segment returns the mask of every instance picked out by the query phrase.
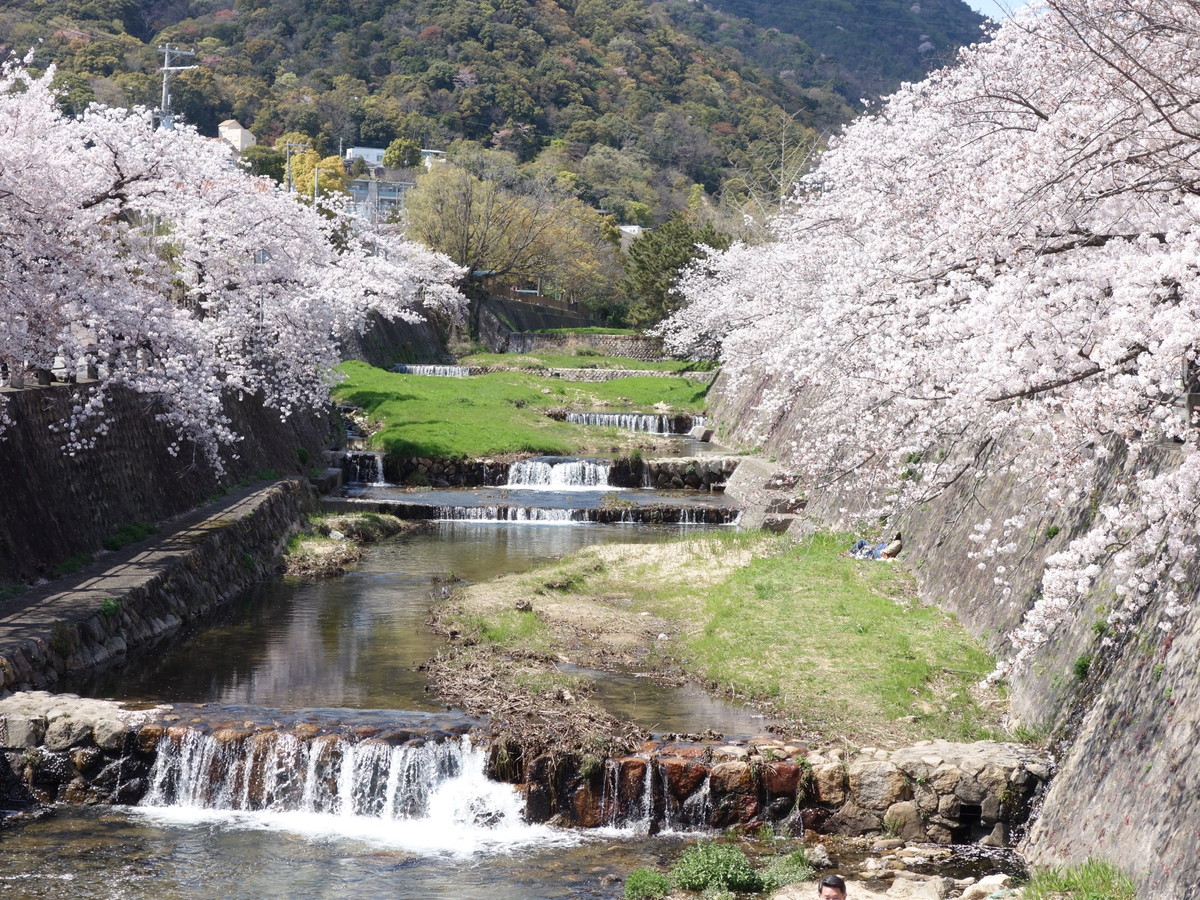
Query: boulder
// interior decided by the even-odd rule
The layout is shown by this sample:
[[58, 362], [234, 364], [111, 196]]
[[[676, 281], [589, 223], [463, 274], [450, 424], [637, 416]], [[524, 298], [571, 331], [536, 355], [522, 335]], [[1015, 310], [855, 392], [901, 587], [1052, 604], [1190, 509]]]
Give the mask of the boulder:
[[890, 761], [859, 760], [851, 764], [849, 771], [849, 782], [851, 798], [859, 806], [867, 809], [884, 811], [897, 802], [912, 799], [912, 788], [904, 773]]
[[846, 800], [846, 772], [840, 763], [825, 763], [813, 766], [812, 773], [816, 799], [821, 803], [833, 806], [841, 805]]
[[897, 835], [905, 841], [923, 842], [928, 840], [925, 824], [916, 804], [910, 801], [901, 801], [890, 806], [884, 816], [884, 826], [889, 832]]

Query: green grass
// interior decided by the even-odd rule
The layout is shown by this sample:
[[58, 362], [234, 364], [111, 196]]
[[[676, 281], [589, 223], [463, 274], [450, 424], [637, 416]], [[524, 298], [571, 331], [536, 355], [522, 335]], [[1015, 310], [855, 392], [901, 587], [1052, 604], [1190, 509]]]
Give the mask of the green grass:
[[1024, 888], [1022, 896], [1027, 900], [1135, 900], [1137, 893], [1132, 880], [1118, 868], [1108, 862], [1097, 860], [1089, 860], [1075, 866], [1035, 871]]
[[105, 548], [111, 551], [115, 551], [145, 538], [156, 532], [157, 528], [151, 523], [142, 521], [125, 524], [113, 534], [105, 538], [102, 543]]
[[504, 648], [509, 648], [518, 646], [535, 651], [546, 651], [550, 645], [548, 631], [544, 624], [533, 611], [506, 610], [489, 619], [468, 619], [466, 625], [476, 632], [480, 640]]
[[573, 353], [500, 354], [494, 353], [477, 353], [461, 358], [458, 363], [469, 366], [490, 366], [514, 369], [567, 368], [588, 368], [676, 372], [706, 372], [716, 368], [715, 363], [704, 361], [670, 360], [664, 361], [643, 361], [629, 358], [598, 355], [586, 349], [580, 349]]
[[[802, 544], [760, 533], [722, 533], [681, 543], [673, 561], [679, 573], [669, 577], [660, 572], [661, 562], [613, 564], [572, 585], [576, 596], [637, 596], [635, 609], [645, 609], [672, 624], [678, 637], [655, 653], [680, 660], [687, 672], [736, 695], [772, 703], [778, 714], [830, 734], [872, 742], [882, 733], [905, 739], [937, 737], [970, 741], [998, 735], [995, 718], [981, 708], [973, 694], [978, 683], [994, 667], [990, 655], [951, 617], [918, 602], [912, 577], [898, 564], [850, 559], [839, 554], [852, 542], [849, 535], [818, 534]], [[558, 572], [570, 568], [570, 557], [557, 565]], [[714, 579], [705, 572], [727, 571]]]
[[579, 384], [517, 372], [496, 373], [464, 379], [395, 374], [354, 361], [341, 365], [346, 379], [335, 391], [338, 401], [362, 407], [372, 419], [383, 423], [383, 428], [371, 438], [374, 446], [399, 457], [477, 457], [515, 453], [573, 454], [586, 448], [586, 429], [547, 418], [549, 408], [568, 406], [585, 410], [614, 404], [620, 409], [650, 409], [660, 402], [682, 411], [702, 411], [707, 387], [684, 379], [645, 377], [598, 384]]
[[757, 559], [705, 594], [702, 617], [685, 642], [693, 664], [713, 682], [736, 685], [740, 692], [802, 711], [806, 720], [828, 728], [887, 722], [915, 714], [944, 738], [979, 738], [981, 717], [970, 688], [992, 670], [992, 660], [958, 624], [935, 608], [919, 604], [910, 575], [894, 564], [854, 560], [838, 555], [851, 543], [850, 536], [824, 534], [777, 553]]

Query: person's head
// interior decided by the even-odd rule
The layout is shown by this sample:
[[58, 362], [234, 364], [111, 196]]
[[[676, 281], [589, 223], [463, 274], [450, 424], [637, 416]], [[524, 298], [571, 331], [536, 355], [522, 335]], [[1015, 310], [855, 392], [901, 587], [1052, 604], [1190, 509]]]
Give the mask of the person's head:
[[840, 876], [834, 875], [827, 875], [820, 882], [818, 888], [818, 894], [819, 900], [846, 900], [846, 883]]

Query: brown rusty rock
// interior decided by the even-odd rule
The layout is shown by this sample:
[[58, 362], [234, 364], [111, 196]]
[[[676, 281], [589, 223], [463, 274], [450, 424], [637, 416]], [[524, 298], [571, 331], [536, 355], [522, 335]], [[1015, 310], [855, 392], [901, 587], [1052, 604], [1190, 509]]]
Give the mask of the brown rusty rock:
[[710, 790], [714, 795], [734, 793], [739, 794], [751, 794], [754, 790], [754, 782], [751, 767], [748, 763], [739, 761], [716, 763], [711, 769], [710, 778]]
[[763, 785], [769, 794], [777, 796], [781, 795], [794, 796], [801, 778], [802, 770], [798, 764], [790, 762], [769, 762], [763, 765], [761, 777]]
[[812, 772], [816, 798], [819, 802], [833, 806], [840, 806], [846, 800], [846, 771], [840, 763], [825, 763], [813, 766]]
[[247, 740], [252, 736], [250, 732], [242, 728], [228, 727], [214, 731], [211, 736], [214, 742], [224, 747], [241, 743]]
[[705, 766], [692, 760], [677, 758], [667, 758], [658, 760], [670, 795], [681, 802], [692, 794], [703, 782], [709, 773]]
[[598, 827], [604, 823], [602, 812], [602, 790], [585, 782], [575, 793], [572, 799], [572, 806], [576, 824], [580, 827], [591, 828]]
[[137, 731], [135, 739], [135, 746], [138, 752], [150, 754], [155, 751], [160, 740], [167, 730], [161, 725], [155, 724], [148, 724], [143, 726]]

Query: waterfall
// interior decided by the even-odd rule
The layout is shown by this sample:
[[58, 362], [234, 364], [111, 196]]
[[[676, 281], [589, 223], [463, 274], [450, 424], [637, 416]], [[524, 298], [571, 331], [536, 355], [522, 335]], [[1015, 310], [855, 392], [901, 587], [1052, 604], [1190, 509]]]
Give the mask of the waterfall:
[[458, 854], [532, 840], [556, 840], [548, 828], [524, 823], [523, 798], [512, 786], [486, 779], [487, 749], [462, 736], [437, 741], [410, 740], [396, 745], [380, 738], [355, 741], [347, 735], [322, 735], [308, 740], [286, 732], [210, 735], [195, 729], [173, 728], [160, 740], [148, 790], [139, 807], [146, 815], [171, 818], [207, 817], [306, 832], [366, 836], [411, 847]]
[[435, 519], [445, 521], [491, 522], [525, 522], [555, 524], [566, 524], [590, 521], [587, 510], [558, 509], [534, 507], [506, 506], [488, 506], [476, 507], [454, 506], [443, 506], [436, 509]]
[[346, 453], [343, 457], [343, 469], [345, 480], [349, 483], [355, 483], [381, 485], [387, 485], [384, 475], [383, 462], [385, 454], [375, 452], [358, 451]]
[[393, 372], [404, 374], [426, 376], [464, 378], [470, 375], [468, 366], [446, 365], [414, 365], [400, 364], [393, 367]]
[[581, 459], [554, 457], [538, 457], [514, 463], [510, 468], [507, 483], [509, 487], [561, 490], [607, 488], [611, 463], [606, 460]]
[[622, 765], [629, 765], [628, 761], [606, 759], [601, 790], [601, 815], [606, 826], [636, 834], [655, 834], [661, 831], [682, 831], [707, 829], [712, 809], [709, 777], [707, 772], [703, 780], [682, 802], [673, 795], [670, 784], [670, 774], [660, 759], [645, 759], [641, 777], [636, 780], [623, 776]]
[[567, 412], [565, 421], [571, 424], [598, 426], [613, 426], [632, 431], [656, 434], [686, 434], [693, 426], [706, 424], [703, 416], [670, 415], [634, 413]]

